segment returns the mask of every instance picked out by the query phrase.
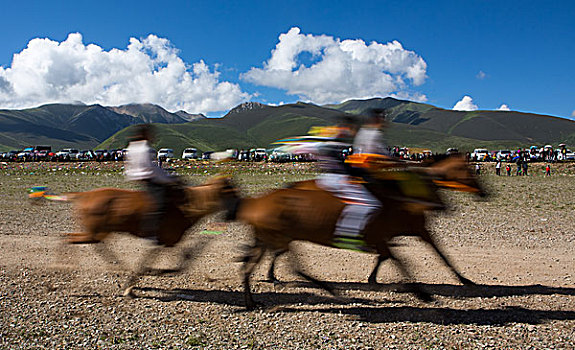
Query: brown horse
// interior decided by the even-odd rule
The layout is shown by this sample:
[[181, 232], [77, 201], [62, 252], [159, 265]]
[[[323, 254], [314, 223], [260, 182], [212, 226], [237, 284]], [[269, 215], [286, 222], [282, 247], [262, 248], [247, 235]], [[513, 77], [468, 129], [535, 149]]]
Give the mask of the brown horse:
[[[152, 202], [147, 193], [140, 191], [111, 188], [102, 188], [84, 192], [66, 193], [63, 198], [74, 203], [77, 209], [81, 223], [86, 231], [79, 233], [71, 233], [68, 237], [68, 243], [76, 244], [104, 242], [113, 232], [124, 232], [139, 237], [143, 237], [142, 222], [146, 214], [151, 208]], [[205, 216], [226, 209], [229, 213], [238, 203], [239, 199], [236, 190], [228, 177], [217, 177], [201, 185], [195, 186], [183, 187], [178, 196], [173, 196], [176, 202], [172, 201], [162, 222], [156, 241], [157, 246], [149, 251], [142, 259], [137, 270], [127, 283], [124, 295], [128, 296], [132, 295], [132, 289], [138, 278], [149, 269], [144, 263], [150, 263], [163, 247], [171, 247], [180, 242], [187, 230]], [[98, 252], [108, 259], [114, 259], [113, 253], [101, 244]], [[189, 258], [190, 252], [186, 252], [183, 259]]]
[[[266, 251], [276, 252], [276, 256], [288, 250], [290, 242], [298, 240], [307, 241], [327, 246], [332, 246], [335, 225], [345, 204], [330, 193], [317, 187], [314, 181], [304, 181], [287, 188], [274, 191], [261, 197], [242, 200], [237, 215], [240, 220], [249, 224], [253, 227], [255, 242], [244, 257], [243, 273], [244, 295], [246, 306], [249, 310], [255, 306], [250, 288], [250, 276]], [[370, 276], [369, 281], [374, 282], [380, 264], [388, 258], [394, 258], [389, 248], [389, 242], [393, 237], [410, 235], [419, 237], [431, 245], [462, 283], [467, 284], [473, 283], [458, 272], [436, 245], [425, 225], [425, 211], [433, 208], [433, 204], [438, 204], [437, 208], [443, 208], [437, 195], [429, 197], [436, 203], [421, 203], [421, 201], [404, 201], [396, 195], [397, 191], [394, 189], [391, 196], [375, 192], [382, 204], [382, 209], [369, 222], [363, 232], [366, 243], [379, 254], [376, 266]], [[439, 185], [477, 193], [483, 196], [483, 190], [462, 158], [449, 158], [426, 168], [417, 169], [424, 177], [426, 181], [435, 182]], [[329, 290], [325, 284], [298, 271], [301, 276]], [[409, 276], [408, 272], [399, 260], [395, 259], [403, 273]], [[427, 299], [430, 297], [419, 291], [416, 291], [420, 297]], [[434, 186], [430, 185], [431, 190], [435, 191]]]

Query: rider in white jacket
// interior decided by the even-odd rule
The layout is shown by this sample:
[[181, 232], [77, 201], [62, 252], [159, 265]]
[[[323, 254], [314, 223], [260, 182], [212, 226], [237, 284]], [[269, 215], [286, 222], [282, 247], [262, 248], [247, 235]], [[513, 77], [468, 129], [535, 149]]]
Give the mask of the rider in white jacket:
[[152, 210], [143, 218], [142, 226], [142, 230], [145, 236], [157, 240], [161, 222], [167, 210], [167, 204], [168, 185], [176, 182], [176, 178], [169, 175], [154, 162], [155, 156], [155, 152], [151, 147], [149, 143], [152, 137], [151, 125], [143, 124], [137, 126], [127, 150], [127, 159], [125, 165], [125, 174], [127, 179], [142, 184], [145, 190], [154, 201]]

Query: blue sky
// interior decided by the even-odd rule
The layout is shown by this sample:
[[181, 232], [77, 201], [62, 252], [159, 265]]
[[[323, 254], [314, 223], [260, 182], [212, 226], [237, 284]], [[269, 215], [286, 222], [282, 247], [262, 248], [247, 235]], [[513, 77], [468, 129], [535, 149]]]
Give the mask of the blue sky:
[[[513, 110], [569, 117], [575, 116], [575, 2], [571, 1], [299, 1], [257, 1], [243, 2], [221, 1], [102, 1], [14, 1], [3, 4], [4, 15], [0, 27], [0, 107], [13, 108], [50, 102], [121, 103], [146, 101], [160, 104], [170, 110], [182, 109], [215, 115], [240, 102], [249, 100], [275, 104], [304, 100], [320, 104], [355, 98], [390, 95], [422, 101], [446, 108], [493, 110], [505, 105]], [[125, 77], [109, 66], [134, 68]], [[127, 54], [131, 38], [137, 39], [139, 49]], [[80, 37], [70, 38], [67, 50], [58, 46], [68, 39], [70, 33], [80, 33]], [[90, 43], [100, 48], [90, 57], [85, 48]], [[360, 52], [372, 58], [360, 62], [354, 59]], [[112, 57], [112, 49], [126, 53], [122, 58]], [[394, 64], [381, 62], [392, 51]], [[274, 59], [271, 53], [284, 37]], [[37, 38], [49, 38], [52, 43], [33, 41]], [[137, 64], [153, 66], [148, 72]], [[355, 43], [351, 52], [344, 42]], [[137, 53], [149, 54], [147, 61]], [[173, 69], [159, 74], [167, 65]]]

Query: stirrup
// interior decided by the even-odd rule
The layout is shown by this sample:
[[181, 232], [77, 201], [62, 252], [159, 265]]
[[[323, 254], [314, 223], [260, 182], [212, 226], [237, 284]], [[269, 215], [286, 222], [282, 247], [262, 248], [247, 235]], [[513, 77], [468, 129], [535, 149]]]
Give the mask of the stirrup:
[[374, 252], [375, 250], [367, 245], [367, 244], [364, 240], [360, 239], [341, 237], [334, 237], [332, 245], [337, 248], [350, 250], [362, 252]]

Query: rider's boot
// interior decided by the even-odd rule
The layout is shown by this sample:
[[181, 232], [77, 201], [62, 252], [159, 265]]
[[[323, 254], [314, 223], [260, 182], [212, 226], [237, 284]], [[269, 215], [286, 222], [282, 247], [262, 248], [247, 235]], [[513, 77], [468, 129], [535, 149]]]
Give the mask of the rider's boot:
[[159, 242], [158, 235], [159, 235], [161, 220], [161, 213], [156, 212], [152, 212], [144, 215], [141, 225], [141, 230], [144, 238], [156, 244], [160, 243]]
[[371, 216], [370, 214], [374, 211], [373, 208], [367, 206], [354, 204], [348, 204], [342, 212], [341, 216], [336, 225], [336, 229], [334, 233], [333, 245], [338, 248], [360, 251], [369, 252], [373, 250], [365, 241], [362, 232]]

